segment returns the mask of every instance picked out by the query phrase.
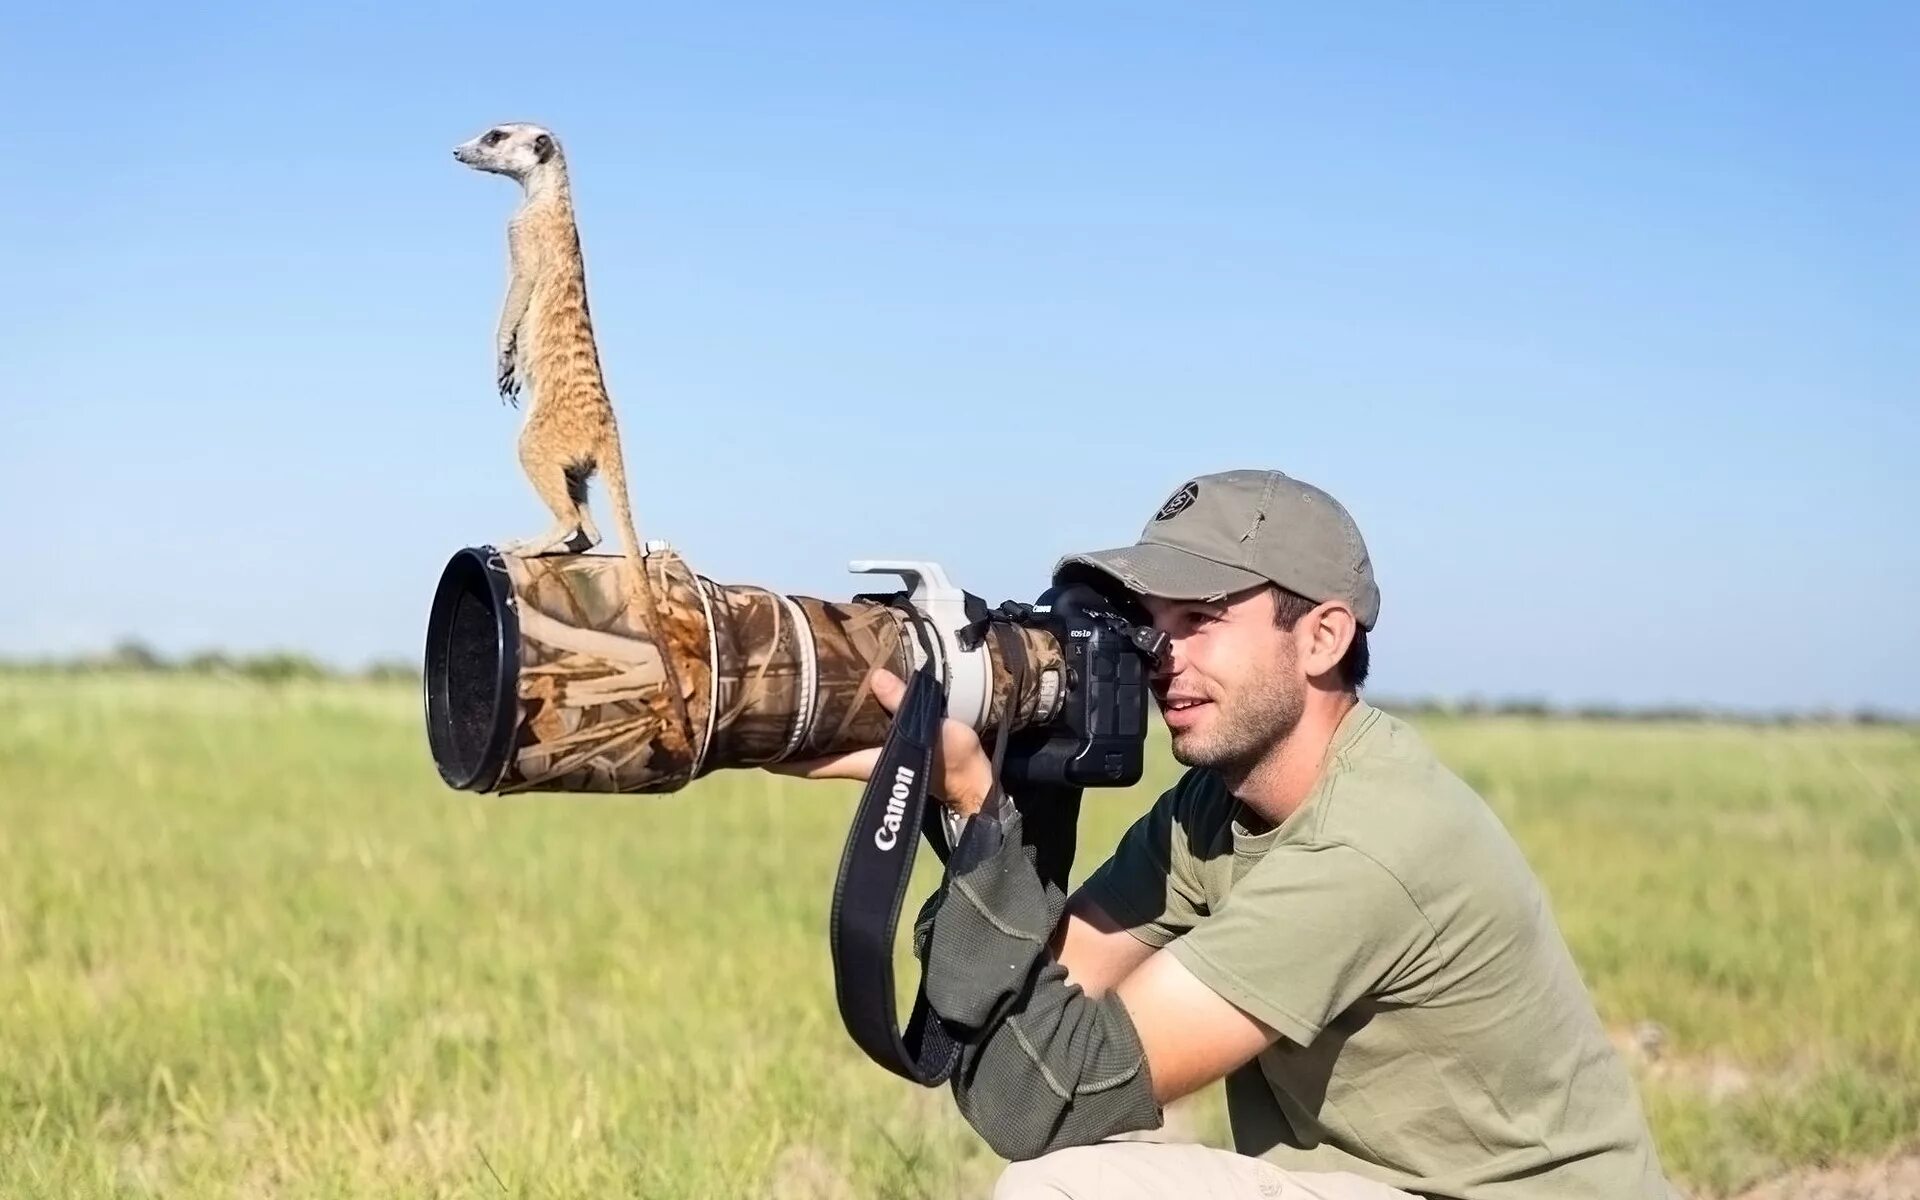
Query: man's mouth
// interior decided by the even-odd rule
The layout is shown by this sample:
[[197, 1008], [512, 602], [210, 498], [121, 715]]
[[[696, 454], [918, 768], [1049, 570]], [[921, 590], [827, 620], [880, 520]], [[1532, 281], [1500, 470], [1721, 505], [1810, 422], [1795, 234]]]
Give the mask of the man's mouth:
[[1208, 702], [1205, 697], [1193, 696], [1168, 696], [1161, 699], [1162, 708], [1169, 711], [1183, 711]]

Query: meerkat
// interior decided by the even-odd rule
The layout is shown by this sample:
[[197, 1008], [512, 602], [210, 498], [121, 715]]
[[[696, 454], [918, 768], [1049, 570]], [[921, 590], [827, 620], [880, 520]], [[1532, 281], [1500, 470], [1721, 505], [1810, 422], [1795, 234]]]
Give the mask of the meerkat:
[[602, 540], [586, 505], [586, 484], [596, 470], [602, 474], [620, 518], [629, 555], [637, 555], [615, 414], [600, 365], [589, 309], [584, 266], [564, 154], [552, 132], [535, 125], [518, 123], [496, 126], [454, 148], [455, 158], [475, 170], [508, 176], [522, 185], [523, 201], [508, 223], [508, 283], [496, 333], [496, 383], [503, 401], [517, 406], [523, 390], [529, 404], [519, 443], [519, 461], [537, 493], [554, 515], [555, 524], [543, 535], [501, 545], [503, 551], [524, 555], [586, 551]]
[[[644, 605], [652, 630], [662, 629], [632, 517], [620, 438], [591, 323], [584, 266], [564, 152], [553, 132], [531, 123], [505, 123], [491, 128], [453, 148], [456, 160], [478, 171], [506, 176], [521, 184], [522, 202], [508, 223], [509, 281], [496, 332], [495, 382], [503, 401], [516, 406], [524, 390], [528, 406], [517, 449], [523, 470], [556, 521], [542, 536], [500, 544], [501, 552], [526, 556], [588, 551], [602, 541], [587, 506], [586, 483], [597, 470], [602, 476], [613, 505], [630, 575], [628, 598]], [[685, 723], [685, 704], [668, 655], [664, 655], [676, 709]]]

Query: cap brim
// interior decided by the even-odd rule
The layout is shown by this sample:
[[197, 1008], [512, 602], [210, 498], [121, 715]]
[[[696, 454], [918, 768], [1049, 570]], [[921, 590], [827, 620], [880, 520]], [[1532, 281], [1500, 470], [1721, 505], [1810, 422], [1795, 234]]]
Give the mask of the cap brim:
[[1178, 548], [1156, 543], [1142, 544], [1065, 556], [1056, 564], [1055, 574], [1072, 565], [1087, 566], [1108, 574], [1136, 593], [1176, 600], [1211, 600], [1268, 583], [1268, 579], [1254, 572], [1210, 560]]

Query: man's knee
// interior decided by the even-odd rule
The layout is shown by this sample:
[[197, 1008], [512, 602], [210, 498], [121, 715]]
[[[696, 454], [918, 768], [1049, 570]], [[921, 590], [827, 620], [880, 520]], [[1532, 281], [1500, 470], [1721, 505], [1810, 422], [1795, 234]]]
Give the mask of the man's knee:
[[1102, 1194], [1098, 1182], [1102, 1146], [1090, 1145], [1060, 1149], [1034, 1159], [1011, 1163], [1001, 1174], [992, 1195], [992, 1200], [1088, 1200]]
[[1063, 1149], [1006, 1167], [993, 1193], [993, 1200], [1168, 1200], [1196, 1195], [1270, 1198], [1274, 1200], [1415, 1200], [1411, 1195], [1380, 1182], [1347, 1173], [1290, 1173], [1258, 1158], [1198, 1144], [1127, 1139]]

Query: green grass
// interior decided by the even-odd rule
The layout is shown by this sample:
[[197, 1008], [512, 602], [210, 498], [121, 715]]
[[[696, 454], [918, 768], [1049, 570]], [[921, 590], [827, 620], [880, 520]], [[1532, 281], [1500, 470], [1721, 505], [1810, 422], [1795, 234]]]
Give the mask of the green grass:
[[[998, 1166], [937, 1092], [912, 1088], [865, 1061], [839, 1028], [824, 935], [830, 887], [854, 789], [730, 771], [674, 796], [483, 798], [444, 790], [426, 760], [415, 694], [403, 686], [310, 682], [273, 686], [174, 678], [0, 674], [0, 1196], [540, 1196], [983, 1195]], [[1841, 1161], [1920, 1141], [1920, 744], [1913, 729], [1731, 727], [1436, 718], [1420, 722], [1442, 754], [1494, 804], [1535, 861], [1609, 1024], [1658, 1021], [1669, 1040], [1642, 1082], [1665, 1161], [1693, 1187], [1724, 1192], [1788, 1165]], [[1089, 796], [1079, 870], [1092, 866], [1175, 767], [1162, 755], [1148, 786]], [[1201, 1135], [1222, 1141], [1217, 1088], [1198, 1106]]]

